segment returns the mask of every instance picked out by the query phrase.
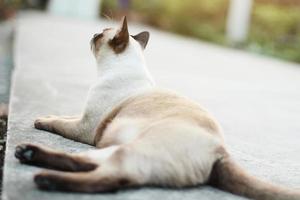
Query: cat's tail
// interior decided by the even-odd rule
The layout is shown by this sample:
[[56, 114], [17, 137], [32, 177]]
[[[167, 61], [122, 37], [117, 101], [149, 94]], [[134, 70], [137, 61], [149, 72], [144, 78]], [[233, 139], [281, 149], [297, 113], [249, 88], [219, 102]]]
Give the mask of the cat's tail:
[[238, 195], [247, 197], [252, 199], [261, 200], [300, 200], [300, 190], [294, 190], [278, 186], [272, 184], [258, 179], [254, 177], [249, 174], [244, 170], [229, 156], [225, 156], [225, 157], [219, 160], [215, 163], [211, 174], [210, 181], [211, 185], [218, 188]]

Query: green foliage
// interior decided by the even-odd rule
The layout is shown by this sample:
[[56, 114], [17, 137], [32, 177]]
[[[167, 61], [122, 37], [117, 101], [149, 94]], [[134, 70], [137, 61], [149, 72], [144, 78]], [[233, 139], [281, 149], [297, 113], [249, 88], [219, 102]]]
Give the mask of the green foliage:
[[293, 61], [300, 62], [300, 5], [282, 5], [266, 3], [261, 3], [257, 2], [254, 6], [252, 18], [252, 22], [249, 36], [249, 40], [247, 48], [253, 51], [256, 51], [265, 54], [274, 56]]
[[[170, 31], [181, 34], [195, 37], [227, 46], [225, 35], [226, 17], [230, 0], [149, 0], [145, 1], [139, 0], [131, 0], [131, 4], [130, 13], [133, 13], [144, 22], [157, 27]], [[248, 50], [293, 61], [300, 62], [300, 3], [291, 4], [283, 0], [271, 1], [273, 0], [254, 0], [251, 24], [248, 41], [245, 42], [241, 47]], [[106, 14], [110, 15], [118, 11], [118, 0], [104, 0], [103, 5], [103, 10]]]
[[[227, 8], [229, 0], [196, 0], [150, 0], [146, 1], [138, 0], [131, 0], [131, 12], [139, 15], [140, 18], [145, 22], [151, 25], [177, 33], [200, 38], [206, 40], [221, 43], [225, 43], [224, 31]], [[103, 11], [108, 15], [118, 10], [118, 0], [103, 0]]]
[[148, 8], [144, 5], [142, 8], [141, 2], [143, 1], [135, 0], [134, 8], [139, 9], [141, 5], [142, 9], [141, 12], [147, 15], [149, 13], [151, 19], [150, 23], [171, 31], [182, 34], [201, 38], [207, 40], [211, 41], [224, 42], [224, 32], [225, 18], [228, 5], [227, 0], [216, 0], [212, 1], [208, 0], [197, 1], [193, 0], [167, 0], [161, 1], [157, 0], [149, 1], [150, 3]]

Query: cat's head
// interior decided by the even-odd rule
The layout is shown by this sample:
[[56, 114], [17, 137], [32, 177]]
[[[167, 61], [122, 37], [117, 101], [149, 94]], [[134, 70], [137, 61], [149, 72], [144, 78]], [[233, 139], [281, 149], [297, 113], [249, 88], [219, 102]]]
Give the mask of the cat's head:
[[149, 32], [144, 31], [136, 35], [130, 35], [128, 31], [127, 22], [126, 17], [124, 17], [122, 21], [121, 26], [118, 28], [107, 28], [102, 31], [102, 33], [99, 33], [95, 34], [91, 40], [91, 48], [93, 53], [96, 58], [97, 59], [101, 59], [102, 56], [110, 54], [113, 55], [117, 55], [126, 52], [130, 45], [131, 46], [138, 46], [138, 49], [135, 50], [140, 51], [144, 49], [145, 49], [149, 39]]

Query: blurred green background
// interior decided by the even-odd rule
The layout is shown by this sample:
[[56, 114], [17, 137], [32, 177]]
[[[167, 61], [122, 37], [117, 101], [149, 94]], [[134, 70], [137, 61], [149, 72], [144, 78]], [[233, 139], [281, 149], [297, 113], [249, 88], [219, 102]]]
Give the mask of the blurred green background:
[[[253, 0], [251, 19], [247, 40], [242, 43], [233, 45], [226, 40], [226, 23], [230, 0], [149, 0], [145, 1], [141, 0], [102, 0], [99, 16], [103, 17], [107, 16], [110, 18], [117, 19], [124, 15], [128, 15], [130, 19], [148, 24], [161, 29], [211, 42], [225, 46], [238, 48], [253, 52], [300, 63], [300, 0]], [[4, 19], [8, 16], [13, 15], [15, 10], [29, 8], [34, 8], [45, 9], [48, 1], [46, 0], [0, 0], [0, 19]]]
[[[225, 30], [226, 32], [226, 18], [228, 11], [230, 0], [151, 0], [147, 1], [135, 0], [131, 0], [129, 7], [129, 14], [134, 19], [141, 21], [159, 28], [177, 33], [194, 37], [211, 42], [227, 46], [232, 46], [226, 39]], [[236, 47], [258, 53], [272, 56], [300, 63], [300, 0], [254, 0], [253, 5], [250, 27], [247, 40]], [[118, 0], [104, 0], [102, 6], [102, 13], [107, 16], [116, 17], [122, 14]]]

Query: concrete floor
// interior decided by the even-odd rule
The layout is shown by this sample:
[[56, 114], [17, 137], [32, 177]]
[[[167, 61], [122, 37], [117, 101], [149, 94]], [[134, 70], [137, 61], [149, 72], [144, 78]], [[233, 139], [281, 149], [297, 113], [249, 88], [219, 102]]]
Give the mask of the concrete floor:
[[[145, 53], [149, 68], [159, 85], [173, 89], [194, 99], [211, 111], [220, 122], [223, 127], [227, 144], [236, 160], [251, 173], [274, 183], [285, 185], [291, 187], [300, 187], [300, 65], [289, 63], [258, 56], [234, 50], [222, 48], [198, 41], [161, 32], [148, 27], [129, 23], [132, 35], [144, 30], [149, 30], [151, 34], [150, 41]], [[71, 141], [50, 133], [33, 129], [33, 122], [36, 117], [51, 114], [59, 115], [64, 114], [75, 114], [81, 111], [89, 84], [95, 77], [95, 63], [89, 49], [89, 40], [94, 33], [113, 25], [107, 21], [82, 21], [44, 15], [37, 13], [22, 14], [18, 22], [18, 29], [16, 38], [15, 59], [16, 69], [14, 75], [10, 106], [9, 127], [5, 166], [3, 200], [38, 199], [48, 200], [59, 199], [63, 200], [80, 199], [86, 200], [101, 199], [125, 200], [150, 199], [163, 199], [167, 200], [194, 199], [213, 200], [217, 199], [232, 200], [245, 199], [206, 186], [180, 190], [149, 188], [122, 191], [112, 194], [100, 194], [96, 195], [63, 193], [51, 193], [37, 190], [32, 181], [33, 174], [42, 169], [35, 167], [22, 165], [13, 157], [15, 145], [22, 142], [32, 142], [46, 145], [71, 152], [84, 150], [92, 147]]]
[[[13, 33], [14, 23], [13, 19], [8, 21], [0, 22], [0, 183], [2, 186], [2, 177], [4, 158], [5, 143], [6, 139], [7, 121], [7, 108], [9, 100], [9, 96], [11, 76], [13, 65], [12, 51], [13, 39]], [[3, 191], [1, 187], [0, 193]]]
[[9, 95], [10, 81], [12, 68], [13, 64], [12, 51], [13, 31], [14, 26], [14, 22], [15, 21], [11, 20], [9, 21], [1, 22], [0, 25], [0, 104], [2, 103], [7, 104], [9, 99]]

